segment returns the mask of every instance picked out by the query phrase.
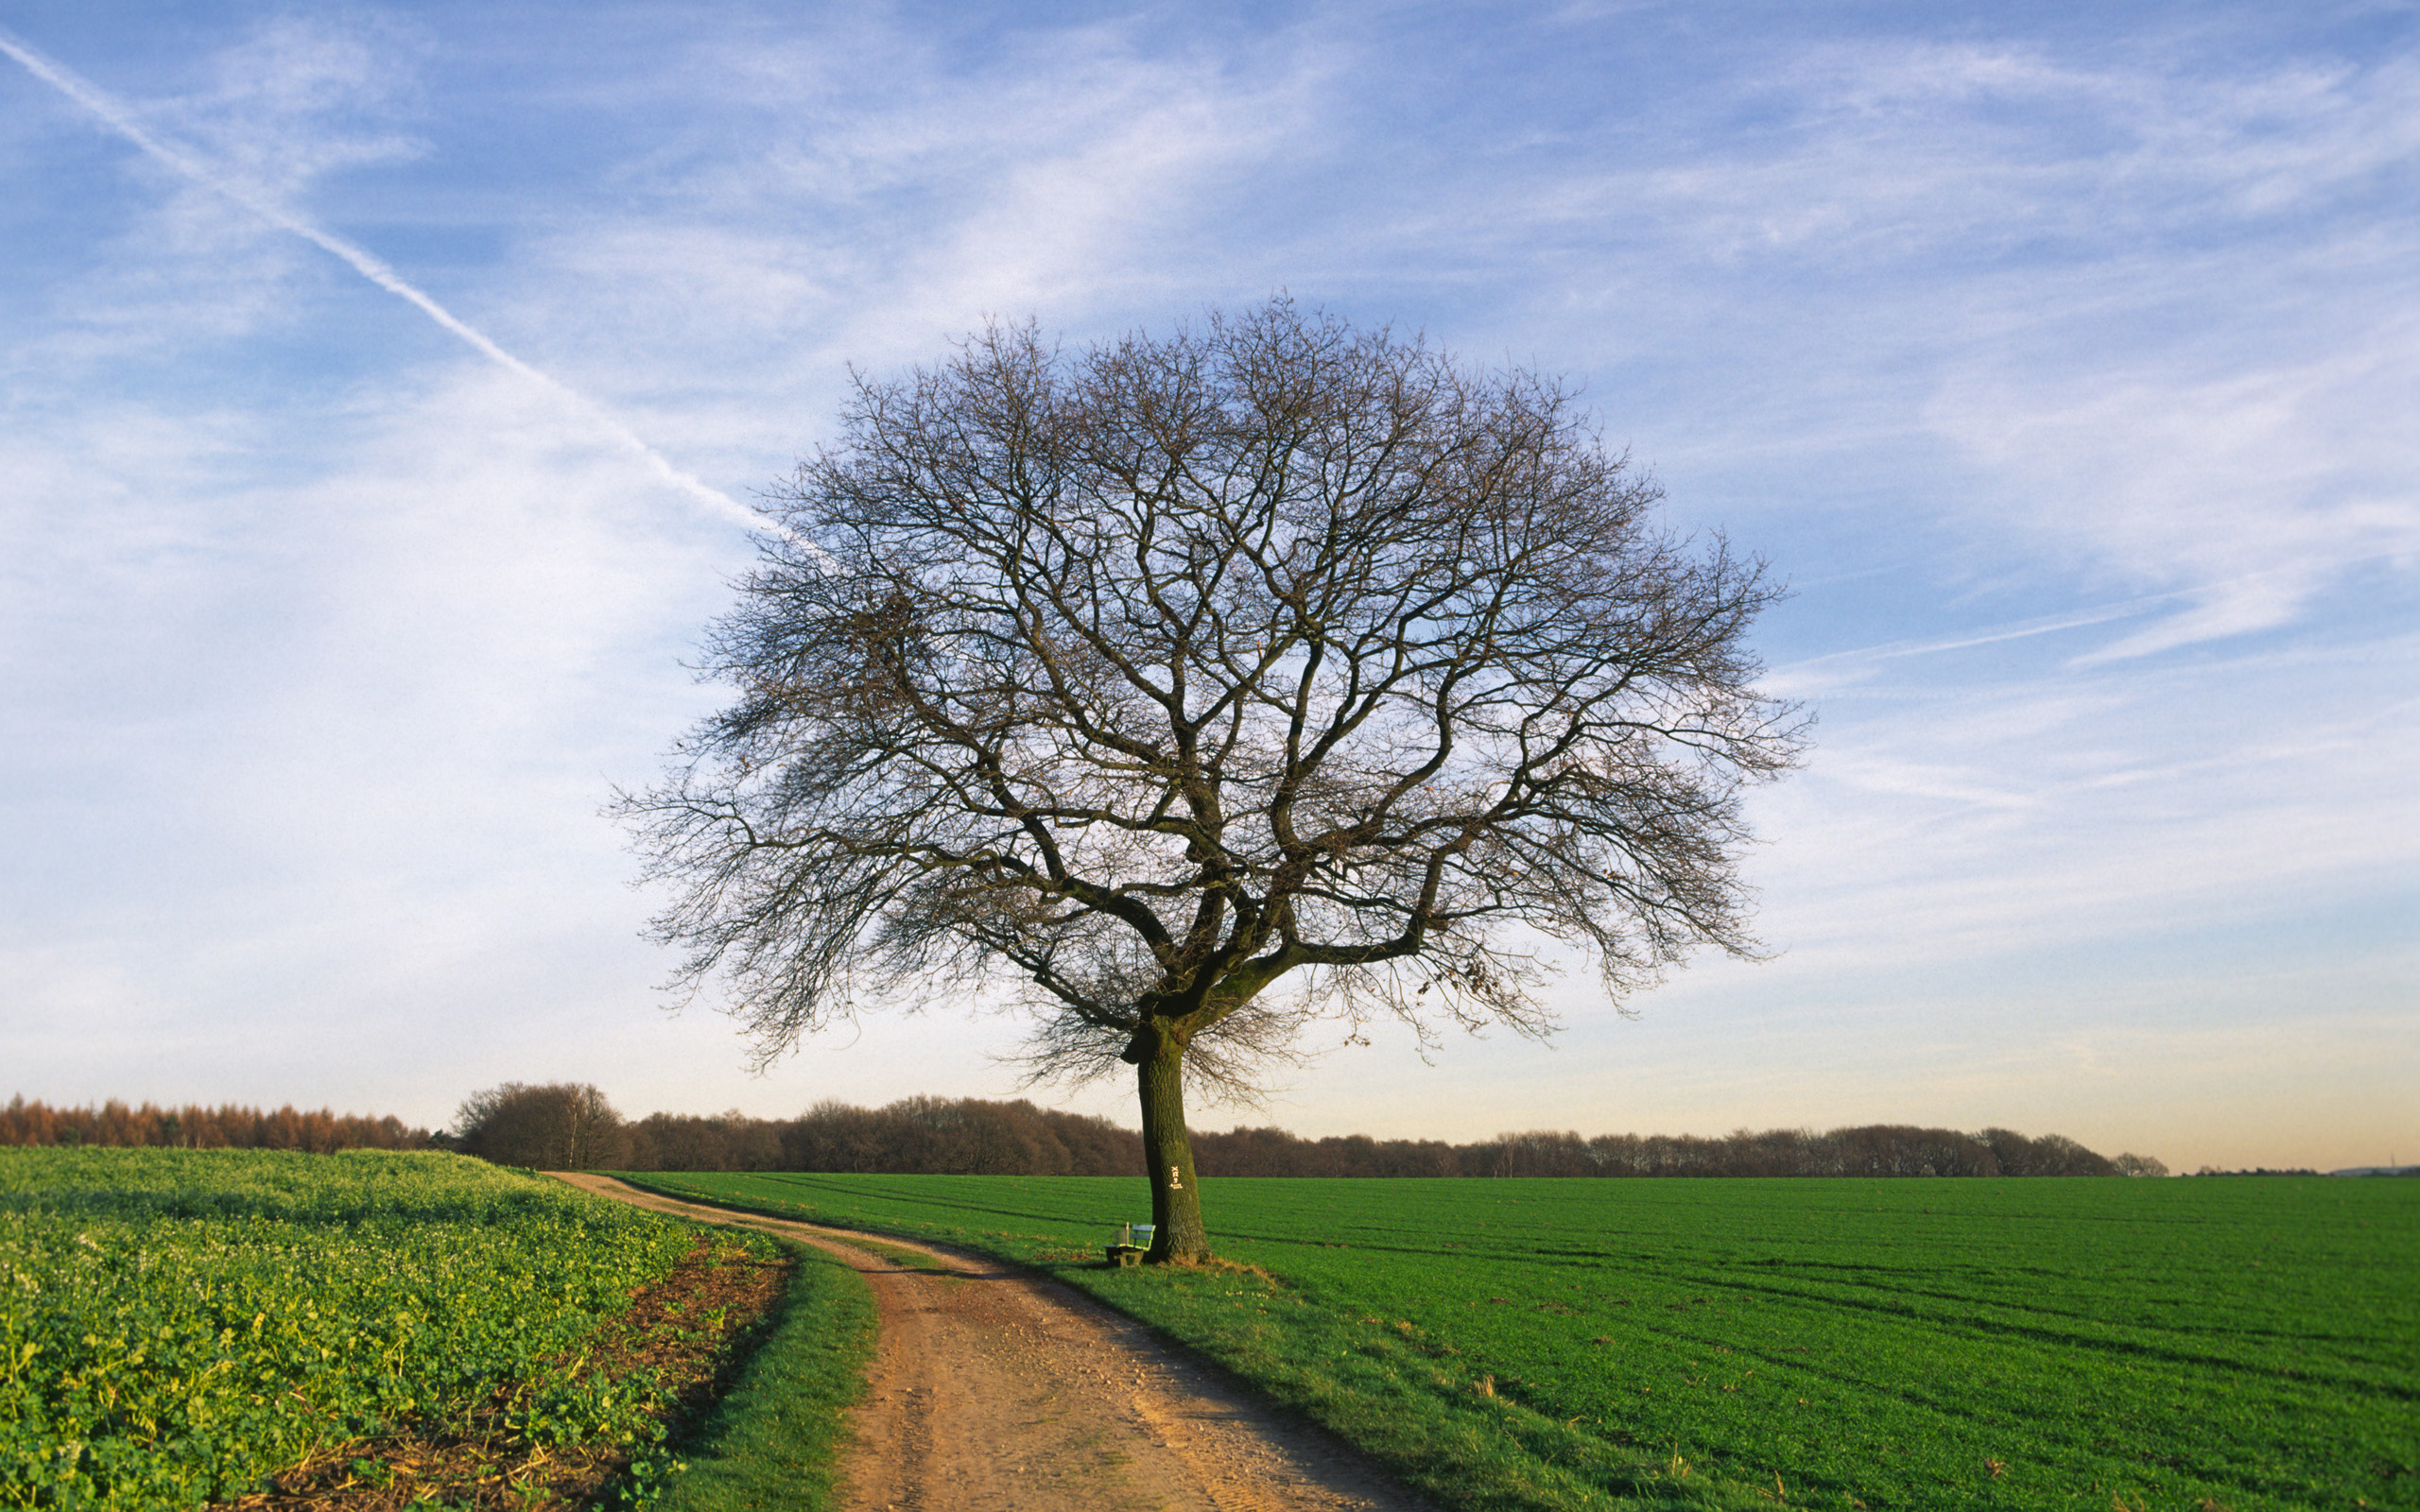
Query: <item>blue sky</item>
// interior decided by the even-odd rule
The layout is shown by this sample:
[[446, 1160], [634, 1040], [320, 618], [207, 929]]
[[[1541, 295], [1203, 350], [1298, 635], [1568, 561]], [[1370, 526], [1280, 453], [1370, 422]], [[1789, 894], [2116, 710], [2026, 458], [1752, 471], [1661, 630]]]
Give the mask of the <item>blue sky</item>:
[[[1701, 960], [1618, 1018], [1575, 974], [1558, 1038], [1334, 1047], [1256, 1109], [1199, 1108], [1197, 1122], [1470, 1139], [1518, 1126], [1670, 1132], [1890, 1120], [2057, 1132], [2191, 1166], [2420, 1160], [2420, 822], [2409, 752], [2420, 744], [2420, 15], [2411, 5], [996, 8], [702, 5], [0, 6], [0, 800], [13, 858], [0, 884], [0, 1095], [320, 1102], [441, 1123], [466, 1092], [506, 1079], [593, 1079], [628, 1112], [1014, 1093], [1014, 1022], [955, 1003], [823, 1039], [755, 1078], [729, 1019], [664, 1010], [623, 837], [597, 811], [716, 700], [680, 664], [747, 560], [746, 501], [830, 432], [848, 367], [895, 373], [992, 315], [1030, 316], [1077, 342], [1275, 293], [1582, 382], [1608, 438], [1655, 469], [1678, 525], [1723, 529], [1796, 586], [1763, 631], [1772, 681], [1822, 717], [1808, 769], [1755, 799], [1765, 964]], [[1127, 1088], [1040, 1094], [1132, 1122]]]

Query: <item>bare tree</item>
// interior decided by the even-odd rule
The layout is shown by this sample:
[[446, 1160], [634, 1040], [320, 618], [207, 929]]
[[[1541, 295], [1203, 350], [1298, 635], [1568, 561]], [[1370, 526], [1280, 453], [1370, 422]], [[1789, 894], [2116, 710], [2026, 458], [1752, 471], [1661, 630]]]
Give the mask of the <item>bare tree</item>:
[[623, 799], [652, 876], [678, 889], [656, 931], [691, 950], [678, 979], [693, 990], [720, 972], [765, 1058], [836, 1018], [946, 985], [1006, 981], [1039, 1011], [1035, 1072], [1079, 1077], [1136, 1067], [1159, 1262], [1208, 1254], [1182, 1102], [1186, 1082], [1236, 1093], [1311, 1016], [1394, 1014], [1428, 1037], [1442, 1024], [1546, 1033], [1544, 946], [1584, 950], [1616, 1003], [1700, 944], [1746, 953], [1738, 790], [1794, 763], [1800, 737], [1794, 712], [1755, 693], [1748, 627], [1775, 595], [1758, 562], [1672, 538], [1655, 522], [1656, 484], [1604, 450], [1564, 387], [1530, 373], [1476, 374], [1431, 349], [1276, 302], [1162, 339], [1137, 335], [1067, 356], [1025, 327], [987, 327], [942, 365], [892, 383], [858, 380], [841, 435], [769, 497], [783, 523], [709, 642], [707, 672], [737, 686], [737, 700], [691, 734], [665, 785]]
[[602, 1092], [593, 1085], [565, 1083], [537, 1085], [509, 1082], [466, 1097], [457, 1113], [456, 1127], [463, 1152], [499, 1163], [548, 1170], [580, 1170], [618, 1165], [629, 1158], [631, 1143], [627, 1126]]

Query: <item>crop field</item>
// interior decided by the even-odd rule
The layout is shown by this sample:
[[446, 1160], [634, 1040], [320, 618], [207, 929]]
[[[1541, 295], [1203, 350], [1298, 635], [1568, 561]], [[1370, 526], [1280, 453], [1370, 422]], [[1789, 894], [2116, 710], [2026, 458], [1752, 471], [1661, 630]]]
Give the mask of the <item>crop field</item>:
[[1140, 1179], [764, 1175], [634, 1176], [655, 1189], [736, 1206], [959, 1243], [1036, 1264], [1158, 1326], [1368, 1446], [1448, 1505], [1511, 1508], [1787, 1504], [1848, 1508], [2263, 1509], [2420, 1505], [2420, 1181], [2295, 1178], [1904, 1180], [1382, 1180], [1237, 1178], [1209, 1183], [1204, 1206], [1221, 1258], [1259, 1269], [1168, 1273], [1101, 1269], [1095, 1261], [1117, 1221], [1149, 1217]]
[[12, 1149], [0, 1151], [0, 1506], [149, 1508], [197, 1505], [255, 1489], [263, 1475], [406, 1421], [441, 1424], [500, 1400], [517, 1436], [540, 1444], [627, 1443], [644, 1451], [651, 1429], [644, 1384], [579, 1369], [580, 1343], [638, 1287], [665, 1276], [698, 1241], [683, 1226], [457, 1156], [359, 1151], [329, 1156], [257, 1151]]

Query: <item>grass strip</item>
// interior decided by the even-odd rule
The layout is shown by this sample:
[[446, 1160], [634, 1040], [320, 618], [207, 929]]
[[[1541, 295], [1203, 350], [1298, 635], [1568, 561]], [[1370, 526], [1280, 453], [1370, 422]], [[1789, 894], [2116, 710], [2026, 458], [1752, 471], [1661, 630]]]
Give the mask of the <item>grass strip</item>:
[[890, 1260], [905, 1268], [927, 1274], [949, 1275], [956, 1274], [953, 1263], [950, 1260], [923, 1250], [887, 1244], [866, 1238], [851, 1238], [844, 1241], [856, 1247]]
[[[1495, 1380], [1443, 1341], [1389, 1327], [1353, 1308], [1340, 1311], [1278, 1277], [1246, 1266], [1115, 1268], [1060, 1263], [1046, 1267], [1051, 1276], [1143, 1322], [1237, 1375], [1275, 1400], [1363, 1449], [1417, 1490], [1446, 1506], [1480, 1512], [1714, 1512], [1774, 1504], [1773, 1487], [1746, 1486], [1706, 1472], [1675, 1450], [1613, 1444], [1497, 1392]], [[998, 1241], [970, 1236], [968, 1245], [995, 1251]]]
[[875, 1314], [871, 1290], [854, 1271], [820, 1247], [776, 1238], [794, 1260], [793, 1280], [769, 1332], [723, 1396], [679, 1452], [679, 1464], [648, 1503], [659, 1512], [729, 1512], [775, 1507], [819, 1512], [838, 1506], [835, 1479], [847, 1408], [860, 1398], [874, 1342]]

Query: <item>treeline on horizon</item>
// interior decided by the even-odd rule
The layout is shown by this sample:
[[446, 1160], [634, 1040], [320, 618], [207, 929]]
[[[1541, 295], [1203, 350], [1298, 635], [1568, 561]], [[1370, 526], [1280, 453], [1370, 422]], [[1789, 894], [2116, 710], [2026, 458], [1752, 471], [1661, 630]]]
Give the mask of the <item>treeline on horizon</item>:
[[[124, 1145], [304, 1150], [445, 1148], [529, 1168], [898, 1174], [1132, 1176], [1143, 1160], [1140, 1135], [1100, 1117], [1038, 1108], [1030, 1102], [911, 1097], [874, 1109], [826, 1100], [795, 1119], [661, 1113], [626, 1121], [593, 1085], [508, 1083], [466, 1099], [453, 1131], [415, 1129], [395, 1119], [278, 1108], [130, 1106], [121, 1101], [64, 1109], [15, 1097], [0, 1113], [0, 1145]], [[2130, 1153], [2108, 1159], [2064, 1136], [1876, 1125], [1831, 1129], [1741, 1130], [1717, 1137], [1529, 1131], [1466, 1143], [1349, 1135], [1309, 1139], [1270, 1126], [1192, 1134], [1201, 1177], [1991, 1177], [2166, 1175], [2160, 1161]]]
[[273, 1110], [236, 1105], [165, 1108], [147, 1102], [133, 1106], [113, 1098], [95, 1107], [56, 1108], [17, 1095], [0, 1111], [0, 1146], [70, 1145], [266, 1149], [330, 1153], [346, 1148], [421, 1149], [442, 1143], [442, 1137], [430, 1130], [412, 1128], [392, 1116], [371, 1117], [285, 1106]]
[[[796, 1119], [658, 1113], [622, 1123], [592, 1086], [508, 1084], [468, 1100], [456, 1127], [462, 1150], [506, 1163], [545, 1168], [905, 1174], [1130, 1176], [1141, 1168], [1141, 1136], [1099, 1117], [1037, 1108], [1033, 1103], [913, 1097], [873, 1109], [827, 1100]], [[1743, 1130], [1720, 1137], [1510, 1133], [1470, 1143], [1348, 1136], [1308, 1139], [1271, 1126], [1191, 1134], [1200, 1177], [1930, 1177], [2166, 1175], [2159, 1160], [2129, 1154], [2109, 1159], [2056, 1133], [2033, 1138], [1997, 1127], [1975, 1133], [1879, 1124], [1818, 1133], [1807, 1129]]]

